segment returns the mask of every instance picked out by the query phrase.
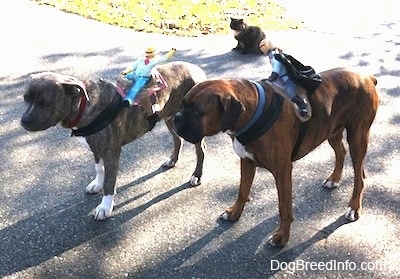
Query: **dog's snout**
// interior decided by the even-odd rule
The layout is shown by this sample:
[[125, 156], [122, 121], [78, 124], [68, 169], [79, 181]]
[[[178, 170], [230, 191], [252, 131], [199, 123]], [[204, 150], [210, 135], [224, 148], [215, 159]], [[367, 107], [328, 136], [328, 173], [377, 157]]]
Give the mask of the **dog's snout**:
[[174, 126], [176, 131], [179, 136], [183, 138], [187, 141], [194, 144], [200, 142], [203, 137], [203, 135], [200, 128], [197, 123], [195, 118], [193, 118], [191, 114], [186, 111], [181, 111], [177, 113], [176, 112], [174, 119]]
[[183, 116], [182, 112], [177, 112], [179, 113], [176, 113], [173, 119], [173, 123], [175, 127], [175, 130], [181, 129], [182, 127]]
[[43, 125], [41, 125], [40, 122], [38, 122], [36, 117], [30, 113], [24, 113], [21, 118], [20, 120], [20, 124], [25, 130], [30, 131], [37, 131], [46, 129], [51, 126]]
[[20, 122], [23, 127], [30, 126], [28, 125], [32, 123], [32, 118], [28, 115], [24, 114], [21, 118]]
[[23, 114], [20, 120], [20, 124], [25, 130], [29, 131], [33, 131], [35, 130], [34, 127], [35, 122], [33, 117], [29, 114]]
[[177, 112], [175, 115], [174, 120], [177, 121], [182, 121], [183, 116], [182, 112]]

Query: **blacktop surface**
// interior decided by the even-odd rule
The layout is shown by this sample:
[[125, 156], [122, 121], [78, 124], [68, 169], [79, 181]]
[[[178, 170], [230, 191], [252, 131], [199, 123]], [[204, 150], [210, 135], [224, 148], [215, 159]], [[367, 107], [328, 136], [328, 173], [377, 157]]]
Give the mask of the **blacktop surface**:
[[30, 133], [21, 128], [19, 120], [24, 110], [23, 93], [30, 74], [45, 71], [54, 71], [82, 78], [104, 78], [112, 80], [148, 45], [156, 45], [161, 52], [174, 47], [179, 50], [173, 60], [184, 60], [201, 66], [210, 78], [233, 77], [260, 80], [269, 74], [266, 57], [245, 56], [230, 51], [236, 44], [232, 35], [214, 35], [192, 38], [140, 33], [86, 19], [25, 0], [0, 2], [1, 51], [0, 56], [0, 212], [0, 277], [9, 278], [400, 278], [400, 220], [400, 178], [400, 26], [398, 1], [281, 1], [288, 11], [304, 18], [308, 29], [266, 33], [269, 37], [297, 58], [319, 71], [341, 66], [350, 67], [377, 76], [380, 100], [378, 114], [371, 128], [370, 142], [365, 164], [367, 173], [363, 213], [358, 221], [348, 224], [343, 217], [352, 189], [353, 174], [349, 155], [345, 163], [345, 170], [340, 186], [332, 190], [321, 188], [321, 182], [332, 172], [334, 155], [327, 142], [294, 164], [293, 176], [295, 221], [292, 226], [290, 242], [282, 249], [271, 247], [265, 242], [278, 224], [277, 195], [272, 175], [263, 169], [257, 172], [252, 192], [252, 201], [248, 203], [240, 220], [233, 224], [219, 221], [218, 216], [235, 201], [239, 182], [239, 160], [232, 148], [228, 136], [221, 134], [206, 139], [207, 147], [202, 185], [190, 189], [187, 183], [195, 166], [194, 147], [186, 143], [175, 168], [163, 172], [159, 167], [172, 150], [172, 140], [162, 122], [151, 132], [124, 147], [117, 182], [116, 204], [112, 218], [102, 222], [93, 221], [92, 211], [100, 203], [101, 195], [86, 195], [84, 189], [95, 175], [92, 155], [71, 137], [69, 131], [58, 126], [42, 132]]

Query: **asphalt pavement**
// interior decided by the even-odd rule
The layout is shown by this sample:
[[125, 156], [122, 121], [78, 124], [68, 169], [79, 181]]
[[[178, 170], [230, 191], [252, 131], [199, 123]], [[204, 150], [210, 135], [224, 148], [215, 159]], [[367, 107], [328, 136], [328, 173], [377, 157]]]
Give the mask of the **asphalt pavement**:
[[101, 195], [86, 195], [84, 189], [95, 176], [93, 156], [70, 136], [70, 132], [58, 126], [42, 132], [30, 133], [21, 128], [19, 121], [24, 110], [23, 93], [30, 74], [45, 71], [54, 71], [82, 78], [103, 78], [113, 80], [147, 45], [156, 45], [161, 52], [174, 47], [179, 50], [172, 60], [184, 60], [201, 66], [210, 78], [228, 77], [260, 80], [270, 73], [264, 56], [241, 55], [231, 51], [236, 43], [232, 35], [213, 35], [191, 38], [142, 33], [101, 23], [24, 0], [0, 2], [1, 51], [0, 57], [0, 204], [0, 277], [5, 278], [352, 278], [400, 278], [399, 202], [400, 160], [400, 21], [397, 15], [399, 3], [387, 0], [368, 3], [361, 1], [282, 1], [290, 13], [303, 16], [308, 29], [266, 33], [269, 37], [294, 56], [319, 71], [341, 66], [349, 67], [377, 76], [380, 100], [378, 114], [371, 128], [370, 142], [365, 164], [367, 173], [363, 213], [358, 221], [348, 224], [343, 217], [352, 189], [353, 174], [349, 155], [345, 162], [345, 170], [340, 186], [332, 191], [320, 186], [333, 168], [334, 154], [326, 142], [294, 165], [294, 218], [289, 242], [282, 250], [267, 245], [267, 239], [278, 224], [277, 195], [272, 174], [258, 169], [252, 190], [252, 200], [247, 205], [240, 220], [234, 224], [221, 222], [217, 217], [236, 200], [239, 178], [239, 162], [226, 135], [222, 134], [206, 139], [207, 149], [202, 184], [192, 188], [187, 183], [195, 166], [194, 147], [185, 143], [176, 167], [165, 172], [159, 167], [172, 150], [172, 140], [162, 122], [149, 133], [124, 147], [120, 163], [114, 212], [112, 218], [102, 222], [93, 221], [92, 210], [100, 203]]

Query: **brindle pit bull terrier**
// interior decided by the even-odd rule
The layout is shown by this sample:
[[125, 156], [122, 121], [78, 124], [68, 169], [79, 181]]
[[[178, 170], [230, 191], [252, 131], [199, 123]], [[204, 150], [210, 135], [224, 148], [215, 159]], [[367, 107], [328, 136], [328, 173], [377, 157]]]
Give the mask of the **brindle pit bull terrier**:
[[[95, 158], [96, 177], [86, 188], [86, 193], [96, 193], [103, 190], [102, 200], [95, 210], [94, 219], [99, 220], [107, 219], [112, 213], [114, 201], [116, 179], [119, 162], [121, 147], [147, 133], [151, 128], [143, 109], [138, 106], [123, 108], [118, 106], [121, 102], [121, 98], [116, 91], [115, 85], [109, 82], [89, 80], [81, 81], [74, 77], [48, 72], [32, 75], [24, 97], [27, 108], [21, 119], [21, 126], [29, 131], [41, 131], [60, 123], [63, 127], [72, 129], [72, 133], [78, 136], [91, 134], [80, 138], [87, 143]], [[184, 62], [171, 62], [157, 67], [169, 86], [157, 92], [156, 103], [161, 109], [158, 114], [160, 119], [164, 120], [173, 137], [174, 143], [174, 148], [171, 156], [162, 166], [170, 168], [177, 162], [182, 140], [173, 129], [172, 117], [181, 109], [181, 100], [195, 84], [206, 79], [204, 71], [196, 65]], [[190, 180], [191, 186], [199, 185], [202, 173], [204, 155], [202, 143], [199, 141], [196, 145], [197, 164]], [[93, 121], [100, 118], [106, 120], [110, 123], [104, 127], [93, 127]], [[115, 118], [109, 119], [110, 115], [115, 115]], [[105, 126], [104, 121], [99, 124]]]
[[[257, 167], [268, 169], [274, 176], [278, 193], [280, 224], [278, 228], [269, 239], [271, 245], [283, 246], [288, 240], [293, 219], [292, 206], [292, 162], [303, 157], [327, 139], [334, 151], [336, 161], [333, 173], [322, 183], [327, 188], [337, 187], [341, 178], [346, 151], [342, 141], [344, 129], [347, 133], [347, 139], [354, 170], [354, 189], [344, 216], [352, 222], [359, 218], [362, 202], [362, 194], [364, 186], [364, 161], [369, 139], [369, 131], [378, 109], [378, 96], [375, 86], [377, 82], [376, 78], [368, 75], [364, 76], [342, 68], [338, 68], [322, 72], [322, 83], [309, 99], [313, 112], [310, 119], [302, 124], [295, 114], [289, 101], [283, 101], [281, 114], [269, 130], [250, 142], [242, 143], [237, 132], [248, 124], [257, 110], [261, 93], [255, 83], [245, 80], [208, 80], [194, 86], [183, 100], [183, 110], [175, 116], [174, 124], [178, 134], [188, 141], [194, 143], [200, 143], [205, 136], [211, 136], [223, 131], [232, 136], [234, 149], [241, 159], [241, 174], [239, 194], [235, 204], [227, 209], [221, 216], [223, 219], [235, 221], [240, 217], [247, 201]], [[263, 83], [263, 87], [266, 95], [265, 107], [270, 108], [274, 93], [270, 83]], [[301, 125], [305, 125], [307, 129], [301, 144], [297, 146]]]

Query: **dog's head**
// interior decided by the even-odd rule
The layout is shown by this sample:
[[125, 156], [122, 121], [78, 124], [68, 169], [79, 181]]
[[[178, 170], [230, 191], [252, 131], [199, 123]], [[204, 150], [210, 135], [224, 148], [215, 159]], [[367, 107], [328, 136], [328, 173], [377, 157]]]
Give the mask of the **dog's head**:
[[186, 140], [192, 143], [197, 143], [201, 141], [203, 137], [214, 135], [221, 131], [225, 131], [231, 128], [237, 120], [244, 109], [241, 103], [232, 92], [230, 83], [222, 80], [210, 80], [198, 84], [191, 89], [182, 101], [183, 109], [175, 115], [174, 122], [175, 128], [178, 134]]
[[85, 88], [82, 82], [73, 77], [50, 72], [42, 73], [31, 75], [26, 91], [24, 94], [24, 100], [27, 106], [26, 110], [21, 117], [21, 124], [23, 128], [29, 131], [37, 131], [44, 130], [52, 126], [54, 126], [68, 117], [71, 111], [71, 108], [77, 96], [84, 94], [87, 99], [88, 97]]

